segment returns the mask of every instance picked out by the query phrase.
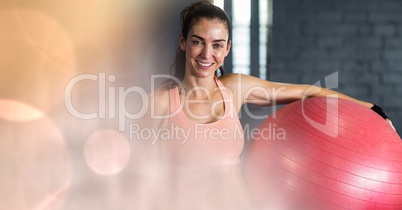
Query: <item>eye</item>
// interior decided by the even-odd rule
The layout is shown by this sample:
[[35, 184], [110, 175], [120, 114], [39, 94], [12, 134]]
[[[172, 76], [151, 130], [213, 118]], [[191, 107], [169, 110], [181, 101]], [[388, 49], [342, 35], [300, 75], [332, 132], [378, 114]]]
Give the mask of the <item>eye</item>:
[[193, 40], [192, 43], [195, 45], [202, 45], [203, 43], [201, 41], [197, 40]]
[[219, 44], [214, 44], [213, 47], [217, 49], [222, 48], [223, 48], [223, 45]]

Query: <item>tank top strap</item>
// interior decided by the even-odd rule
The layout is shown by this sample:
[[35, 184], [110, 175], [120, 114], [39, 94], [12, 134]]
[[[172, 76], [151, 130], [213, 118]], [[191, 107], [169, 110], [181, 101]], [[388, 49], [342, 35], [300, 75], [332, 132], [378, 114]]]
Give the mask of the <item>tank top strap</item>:
[[226, 87], [222, 84], [218, 77], [215, 77], [215, 80], [218, 87], [220, 91], [223, 98], [225, 104], [231, 103], [230, 102], [230, 97], [231, 99], [229, 92], [228, 92]]

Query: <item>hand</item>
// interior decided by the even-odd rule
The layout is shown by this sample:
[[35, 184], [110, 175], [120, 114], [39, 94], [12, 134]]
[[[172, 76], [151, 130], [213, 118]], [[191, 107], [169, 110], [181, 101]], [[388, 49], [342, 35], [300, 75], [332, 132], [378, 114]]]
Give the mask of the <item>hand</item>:
[[396, 131], [395, 127], [393, 125], [391, 120], [387, 118], [386, 121], [388, 121], [388, 122], [395, 131]]

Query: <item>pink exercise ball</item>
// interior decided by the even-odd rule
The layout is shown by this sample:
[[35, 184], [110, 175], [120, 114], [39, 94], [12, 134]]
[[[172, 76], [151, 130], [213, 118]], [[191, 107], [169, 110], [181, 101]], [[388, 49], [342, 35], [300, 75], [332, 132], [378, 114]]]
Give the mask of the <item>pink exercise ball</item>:
[[349, 100], [333, 98], [309, 98], [286, 105], [264, 121], [257, 130], [253, 130], [244, 158], [244, 170], [247, 182], [258, 209], [265, 210], [269, 209], [282, 210], [351, 209], [356, 210], [379, 209], [387, 209], [402, 210], [402, 142], [399, 136], [387, 121], [370, 109]]

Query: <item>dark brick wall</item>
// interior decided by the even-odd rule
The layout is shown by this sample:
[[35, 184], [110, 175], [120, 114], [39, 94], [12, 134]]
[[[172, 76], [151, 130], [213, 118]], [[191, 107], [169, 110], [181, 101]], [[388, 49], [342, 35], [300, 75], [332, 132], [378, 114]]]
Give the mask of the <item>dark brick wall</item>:
[[341, 92], [356, 98], [378, 104], [386, 111], [391, 118], [400, 135], [402, 134], [402, 0], [273, 0], [273, 26], [271, 31], [270, 58], [270, 68], [269, 79], [274, 81], [313, 84], [338, 71], [339, 81], [337, 91]]

